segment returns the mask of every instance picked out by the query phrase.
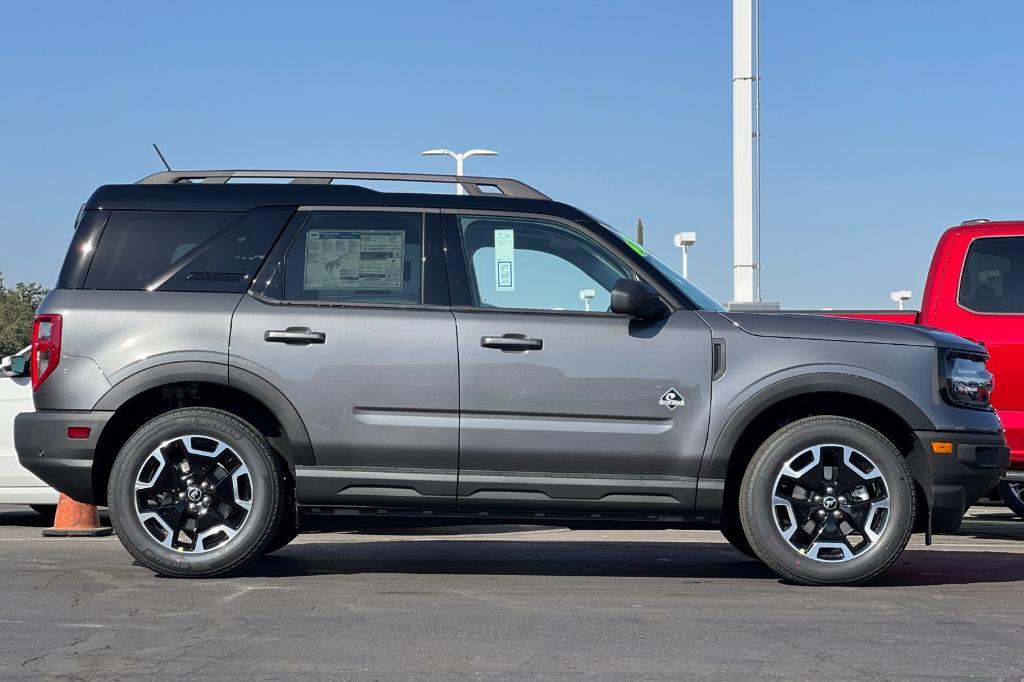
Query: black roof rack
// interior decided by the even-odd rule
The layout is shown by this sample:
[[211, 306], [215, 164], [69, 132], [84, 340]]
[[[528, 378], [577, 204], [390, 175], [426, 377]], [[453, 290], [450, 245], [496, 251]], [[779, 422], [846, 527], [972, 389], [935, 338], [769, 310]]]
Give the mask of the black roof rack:
[[335, 179], [354, 180], [420, 182], [459, 184], [471, 195], [500, 196], [547, 200], [551, 198], [528, 185], [517, 180], [502, 178], [428, 174], [339, 171], [235, 170], [192, 170], [188, 171], [165, 171], [152, 174], [141, 179], [135, 184], [171, 184], [199, 182], [203, 184], [223, 184], [234, 178], [268, 178], [291, 179], [291, 184], [313, 184], [328, 185]]

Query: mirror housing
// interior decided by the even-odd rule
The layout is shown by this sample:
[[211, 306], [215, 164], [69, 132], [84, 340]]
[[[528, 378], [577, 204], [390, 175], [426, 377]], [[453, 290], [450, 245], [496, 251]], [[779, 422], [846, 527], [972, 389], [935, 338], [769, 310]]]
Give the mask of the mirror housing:
[[611, 291], [611, 303], [610, 308], [613, 313], [621, 314], [640, 319], [659, 319], [665, 317], [669, 312], [669, 308], [662, 300], [654, 288], [647, 283], [625, 278], [617, 280]]
[[30, 370], [27, 356], [21, 355], [5, 356], [0, 362], [0, 373], [8, 377], [28, 377]]

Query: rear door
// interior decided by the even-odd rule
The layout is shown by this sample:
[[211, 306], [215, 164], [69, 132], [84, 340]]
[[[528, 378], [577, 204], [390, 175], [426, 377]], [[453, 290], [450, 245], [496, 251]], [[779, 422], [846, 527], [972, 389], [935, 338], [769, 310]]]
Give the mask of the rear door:
[[240, 303], [232, 321], [230, 368], [255, 373], [277, 387], [295, 407], [306, 424], [317, 466], [296, 469], [299, 503], [325, 505], [420, 506], [455, 504], [458, 446], [458, 376], [455, 322], [448, 303], [438, 211], [328, 208], [299, 209], [251, 291]]
[[693, 311], [678, 310], [662, 321], [636, 321], [609, 312], [610, 290], [618, 279], [635, 277], [621, 249], [576, 225], [556, 218], [496, 213], [445, 214], [454, 311], [458, 329], [461, 401], [459, 508], [524, 509], [606, 512], [680, 512], [692, 509], [699, 462], [708, 432], [711, 372], [711, 332]]

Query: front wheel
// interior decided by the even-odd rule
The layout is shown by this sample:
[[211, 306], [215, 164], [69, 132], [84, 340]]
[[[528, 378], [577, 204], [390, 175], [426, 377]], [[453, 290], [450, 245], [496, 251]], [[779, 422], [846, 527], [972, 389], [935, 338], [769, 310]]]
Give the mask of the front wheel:
[[758, 557], [782, 577], [801, 584], [814, 585], [856, 584], [873, 578], [894, 563], [907, 545], [914, 525], [916, 497], [913, 481], [903, 456], [882, 434], [862, 423], [842, 417], [826, 416], [802, 419], [780, 429], [758, 449], [745, 475], [740, 492], [740, 515], [745, 534]]
[[237, 570], [264, 552], [278, 531], [286, 497], [280, 463], [264, 438], [250, 424], [227, 412], [208, 408], [184, 408], [165, 413], [144, 424], [125, 444], [114, 463], [108, 488], [110, 518], [123, 545], [140, 563], [160, 574], [173, 577], [211, 577]]
[[998, 485], [999, 492], [1002, 499], [1009, 509], [1019, 516], [1024, 517], [1024, 483], [1015, 481], [1000, 481]]

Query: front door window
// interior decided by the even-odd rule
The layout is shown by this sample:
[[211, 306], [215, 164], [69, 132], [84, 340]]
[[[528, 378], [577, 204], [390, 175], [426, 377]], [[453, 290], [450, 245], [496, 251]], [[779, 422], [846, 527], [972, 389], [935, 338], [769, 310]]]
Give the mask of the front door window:
[[553, 222], [531, 219], [499, 217], [461, 217], [461, 225], [476, 306], [487, 308], [548, 310], [586, 312], [607, 312], [610, 305], [610, 291], [617, 280], [631, 277], [630, 271], [598, 244], [575, 230]]

